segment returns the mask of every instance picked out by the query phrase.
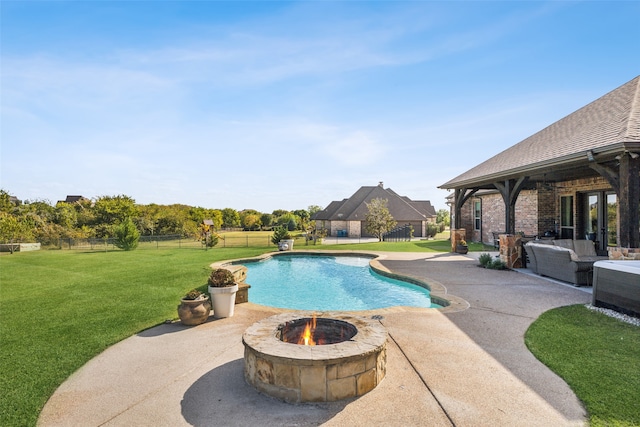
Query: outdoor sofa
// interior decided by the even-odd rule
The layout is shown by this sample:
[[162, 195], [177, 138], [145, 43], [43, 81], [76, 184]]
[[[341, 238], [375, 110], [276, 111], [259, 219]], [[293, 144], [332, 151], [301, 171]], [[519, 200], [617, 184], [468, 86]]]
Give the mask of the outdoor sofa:
[[598, 256], [592, 241], [586, 240], [558, 239], [560, 240], [537, 240], [528, 242], [524, 247], [529, 259], [528, 265], [534, 273], [572, 283], [576, 286], [592, 286], [593, 265], [596, 261], [607, 260], [608, 256]]

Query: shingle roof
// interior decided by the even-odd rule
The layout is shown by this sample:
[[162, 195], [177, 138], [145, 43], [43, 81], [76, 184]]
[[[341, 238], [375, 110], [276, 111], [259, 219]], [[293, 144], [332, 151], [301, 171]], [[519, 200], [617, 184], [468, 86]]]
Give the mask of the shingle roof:
[[440, 186], [446, 189], [458, 188], [511, 175], [521, 174], [525, 171], [548, 167], [575, 159], [586, 159], [586, 152], [590, 150], [597, 154], [613, 147], [623, 147], [627, 144], [640, 142], [640, 75], [632, 80], [529, 137]]
[[81, 201], [90, 200], [80, 195], [67, 195], [65, 201], [67, 203], [75, 203]]
[[392, 216], [397, 220], [404, 221], [423, 221], [428, 218], [436, 215], [435, 210], [429, 201], [412, 201], [406, 197], [400, 196], [391, 189], [385, 189], [380, 185], [376, 186], [363, 186], [353, 194], [350, 198], [332, 202], [323, 210], [315, 214], [312, 219], [317, 220], [331, 220], [364, 221], [368, 211], [367, 203], [374, 199], [384, 199], [388, 201], [387, 207]]

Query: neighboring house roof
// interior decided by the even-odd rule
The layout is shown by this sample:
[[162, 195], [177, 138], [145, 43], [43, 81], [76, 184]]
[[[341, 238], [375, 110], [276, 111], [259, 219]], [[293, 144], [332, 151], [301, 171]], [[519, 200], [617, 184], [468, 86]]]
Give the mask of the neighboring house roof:
[[625, 150], [640, 150], [640, 75], [632, 80], [531, 136], [440, 186], [439, 188], [451, 189], [485, 185], [495, 181], [524, 175], [547, 174], [552, 175], [560, 170], [588, 166], [587, 152], [591, 151], [598, 161], [611, 160], [617, 154]]
[[66, 203], [75, 203], [81, 201], [85, 201], [90, 200], [82, 196], [78, 195], [67, 195], [66, 199], [65, 200]]
[[391, 189], [385, 189], [382, 184], [375, 186], [363, 186], [353, 194], [350, 198], [332, 202], [323, 210], [316, 213], [312, 218], [315, 220], [334, 220], [357, 221], [364, 221], [368, 212], [367, 203], [374, 199], [382, 199], [387, 200], [387, 207], [394, 219], [402, 221], [423, 221], [430, 217], [437, 216], [435, 210], [429, 201], [413, 201], [406, 197], [400, 196]]

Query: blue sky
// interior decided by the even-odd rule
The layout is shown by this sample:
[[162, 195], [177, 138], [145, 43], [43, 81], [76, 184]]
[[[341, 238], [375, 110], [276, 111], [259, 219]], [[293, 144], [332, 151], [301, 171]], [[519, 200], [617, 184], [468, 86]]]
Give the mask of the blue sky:
[[447, 192], [436, 187], [639, 75], [640, 71], [640, 2], [392, 1], [233, 2], [211, 1], [2, 1], [1, 7], [1, 188], [22, 199], [57, 201], [72, 193], [91, 197], [126, 194], [140, 203], [183, 204], [213, 208], [255, 209], [262, 212], [301, 209], [349, 197], [362, 185], [383, 185], [414, 200], [430, 200], [436, 208], [444, 208]]

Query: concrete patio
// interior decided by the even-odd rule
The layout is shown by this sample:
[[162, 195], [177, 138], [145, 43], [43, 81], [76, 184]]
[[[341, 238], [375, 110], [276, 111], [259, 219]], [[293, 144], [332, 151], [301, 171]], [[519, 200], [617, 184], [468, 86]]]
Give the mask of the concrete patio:
[[177, 322], [160, 325], [142, 332], [113, 346], [92, 360], [67, 380], [53, 395], [42, 412], [39, 421], [39, 426], [300, 426], [323, 425], [329, 426], [414, 425], [445, 426], [586, 426], [586, 412], [567, 384], [534, 358], [525, 346], [523, 336], [529, 325], [544, 311], [564, 305], [589, 303], [591, 296], [585, 289], [568, 286], [514, 271], [495, 271], [478, 268], [472, 256], [438, 253], [381, 253], [380, 264], [393, 272], [422, 279], [443, 293], [457, 297], [458, 304], [450, 310], [404, 308], [398, 307], [359, 313], [366, 316], [379, 315], [389, 334], [386, 377], [374, 390], [359, 398], [330, 403], [291, 405], [260, 394], [244, 382], [242, 332], [256, 321], [282, 311], [250, 303], [237, 305], [235, 317], [210, 321], [197, 327], [186, 327]]

